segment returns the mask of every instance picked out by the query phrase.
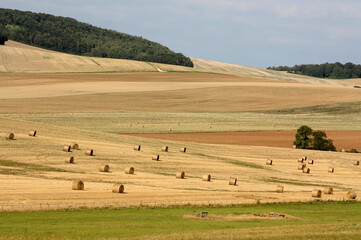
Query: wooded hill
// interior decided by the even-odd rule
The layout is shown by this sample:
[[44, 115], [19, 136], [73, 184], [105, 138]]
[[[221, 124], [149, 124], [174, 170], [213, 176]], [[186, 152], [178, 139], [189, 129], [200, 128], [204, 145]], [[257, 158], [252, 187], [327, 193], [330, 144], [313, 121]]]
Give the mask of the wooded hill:
[[272, 67], [266, 69], [281, 71], [286, 71], [290, 73], [300, 74], [310, 76], [321, 78], [343, 79], [356, 78], [361, 78], [361, 65], [357, 65], [349, 62], [350, 63], [342, 64], [338, 62], [334, 63], [312, 64], [294, 65], [296, 66], [290, 67], [286, 66]]
[[71, 18], [59, 17], [47, 14], [27, 12], [17, 10], [3, 9], [0, 8], [0, 39], [9, 39], [34, 46], [56, 51], [73, 54], [86, 56], [127, 59], [161, 63], [193, 67], [192, 60], [180, 53], [175, 53], [168, 48], [158, 43], [150, 41], [141, 37], [132, 36], [127, 34], [92, 26], [92, 25], [80, 22]]

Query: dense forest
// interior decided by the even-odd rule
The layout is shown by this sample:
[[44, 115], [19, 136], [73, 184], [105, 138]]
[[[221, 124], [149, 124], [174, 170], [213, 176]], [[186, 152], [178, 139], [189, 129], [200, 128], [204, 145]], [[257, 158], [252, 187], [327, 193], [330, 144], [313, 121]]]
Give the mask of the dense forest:
[[310, 76], [322, 78], [342, 79], [355, 78], [361, 78], [361, 65], [357, 65], [349, 62], [350, 63], [342, 64], [338, 62], [334, 63], [312, 64], [296, 65], [292, 67], [285, 66], [273, 67], [269, 67], [266, 69], [281, 71], [286, 71], [290, 73], [300, 74]]
[[74, 19], [62, 17], [58, 17], [47, 14], [27, 12], [17, 10], [3, 9], [0, 8], [0, 41], [5, 41], [8, 39], [43, 48], [56, 51], [87, 56], [128, 59], [169, 64], [193, 67], [192, 61], [187, 57], [180, 53], [175, 53], [168, 48], [158, 43], [147, 40], [140, 37], [133, 36], [126, 34], [93, 26], [89, 24], [79, 22]]

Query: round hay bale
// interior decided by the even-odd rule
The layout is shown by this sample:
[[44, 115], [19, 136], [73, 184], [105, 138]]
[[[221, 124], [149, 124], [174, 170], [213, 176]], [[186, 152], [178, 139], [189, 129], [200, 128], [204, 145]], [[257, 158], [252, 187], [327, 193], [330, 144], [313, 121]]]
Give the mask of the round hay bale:
[[153, 155], [152, 160], [158, 161], [160, 157], [157, 153], [156, 155]]
[[7, 133], [5, 136], [5, 138], [9, 140], [13, 140], [15, 136], [13, 133]]
[[348, 191], [346, 195], [348, 199], [356, 199], [357, 195], [356, 193], [352, 191]]
[[168, 131], [172, 131], [172, 129], [168, 129]]
[[168, 146], [163, 146], [162, 149], [163, 152], [168, 152]]
[[276, 191], [278, 193], [283, 193], [284, 191], [284, 186], [278, 185]]
[[180, 150], [180, 152], [184, 152], [185, 153], [186, 151], [186, 147], [181, 147]]
[[72, 189], [75, 190], [84, 190], [84, 185], [83, 181], [79, 180], [74, 180], [76, 181], [73, 181], [72, 185]]
[[74, 157], [72, 156], [68, 157], [67, 157], [65, 161], [65, 163], [73, 164], [74, 162]]
[[266, 165], [272, 165], [273, 164], [273, 160], [269, 159], [266, 161]]
[[303, 163], [304, 161], [304, 159], [303, 158], [299, 158], [298, 161], [299, 163]]
[[110, 165], [102, 165], [101, 167], [100, 165], [99, 171], [102, 172], [109, 172], [110, 167], [108, 166]]
[[314, 164], [314, 160], [310, 159], [308, 160], [308, 164], [313, 165]]
[[304, 164], [299, 164], [298, 166], [298, 170], [303, 170], [306, 166], [306, 164], [302, 163]]
[[331, 187], [325, 187], [323, 192], [325, 193], [323, 194], [333, 194], [333, 188]]
[[71, 148], [71, 146], [67, 145], [66, 144], [63, 148], [63, 151], [68, 152], [70, 152]]
[[76, 143], [72, 143], [71, 148], [74, 149], [79, 149], [79, 145]]
[[185, 173], [183, 172], [177, 172], [176, 174], [176, 178], [180, 179], [184, 179], [185, 175]]
[[37, 131], [36, 130], [32, 130], [29, 132], [29, 136], [34, 137], [36, 136]]
[[93, 156], [94, 152], [93, 149], [86, 149], [85, 154], [85, 155], [92, 156]]
[[346, 152], [346, 150], [344, 149], [342, 149], [341, 152]]
[[135, 145], [134, 148], [135, 151], [140, 151], [141, 147], [141, 145]]
[[329, 173], [334, 173], [334, 168], [330, 167], [328, 170]]
[[310, 173], [310, 168], [305, 167], [303, 170], [303, 173], [308, 174]]
[[354, 165], [359, 166], [360, 165], [360, 161], [356, 161], [355, 160]]
[[237, 183], [237, 178], [230, 177], [229, 181], [229, 185], [236, 185]]
[[293, 145], [293, 148], [296, 149], [296, 145]]
[[207, 174], [209, 175], [203, 175], [202, 177], [202, 181], [211, 181], [211, 175]]
[[322, 194], [321, 190], [315, 189], [312, 191], [312, 197], [319, 198], [323, 195]]
[[134, 170], [135, 171], [133, 167], [128, 167], [124, 169], [125, 173], [128, 174], [134, 174]]
[[112, 190], [113, 193], [124, 193], [124, 186], [121, 184], [114, 184]]

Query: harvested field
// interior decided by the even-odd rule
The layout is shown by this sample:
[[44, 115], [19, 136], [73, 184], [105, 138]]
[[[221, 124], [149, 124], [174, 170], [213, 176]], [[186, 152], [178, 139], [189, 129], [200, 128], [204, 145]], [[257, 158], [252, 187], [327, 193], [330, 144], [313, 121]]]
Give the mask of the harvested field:
[[[165, 133], [155, 134], [132, 134], [133, 136], [137, 136], [167, 140], [192, 142], [214, 144], [226, 144], [241, 145], [264, 146], [273, 147], [292, 148], [295, 137], [296, 131], [264, 131], [260, 132], [228, 132], [206, 133], [173, 133], [169, 134]], [[338, 150], [344, 149], [348, 150], [355, 149], [361, 150], [361, 131], [326, 131], [327, 137], [331, 139]]]
[[[323, 152], [292, 149], [233, 145], [215, 145], [211, 149], [208, 144], [187, 143], [187, 154], [176, 151], [171, 151], [161, 157], [161, 161], [151, 161], [151, 155], [160, 151], [159, 146], [167, 145], [171, 149], [179, 149], [184, 143], [136, 137], [110, 133], [94, 134], [93, 130], [75, 130], [70, 127], [64, 127], [0, 118], [0, 132], [4, 132], [4, 127], [12, 129], [17, 136], [17, 141], [8, 141], [4, 138], [0, 140], [0, 205], [8, 209], [12, 206], [26, 209], [30, 207], [38, 209], [40, 203], [60, 207], [83, 204], [90, 206], [104, 204], [138, 204], [171, 203], [186, 204], [190, 202], [237, 203], [255, 203], [258, 199], [262, 202], [310, 200], [310, 191], [316, 187], [333, 186], [335, 195], [323, 196], [322, 199], [342, 199], [346, 193], [346, 189], [351, 189], [356, 192], [361, 190], [357, 182], [361, 181], [359, 173], [361, 169], [355, 167], [352, 163], [360, 157], [356, 154], [333, 152]], [[84, 151], [73, 151], [71, 155], [76, 159], [76, 164], [65, 164], [64, 159], [70, 153], [63, 152], [59, 146], [75, 141], [84, 149], [91, 147], [95, 149], [97, 155], [90, 158], [84, 155]], [[297, 158], [307, 155], [317, 160], [317, 164], [313, 165], [311, 173], [307, 175], [300, 173], [297, 167]], [[84, 191], [72, 191], [69, 187], [74, 179], [82, 179], [86, 187]], [[115, 183], [123, 184], [127, 194], [115, 197], [111, 190]], [[100, 164], [108, 164], [112, 166], [112, 171], [106, 174], [98, 172]], [[41, 134], [35, 138], [29, 138], [27, 131], [35, 126]], [[135, 175], [124, 174], [124, 168], [131, 164], [137, 171]], [[178, 171], [187, 172], [187, 178], [181, 181], [173, 176]], [[283, 194], [275, 193], [275, 187], [281, 183], [288, 190]], [[267, 158], [275, 160], [277, 168], [266, 167], [264, 163]], [[236, 177], [241, 184], [237, 186], [228, 185], [229, 177]], [[330, 179], [327, 169], [331, 165], [338, 169]], [[212, 174], [212, 182], [200, 181], [204, 174]], [[134, 151], [133, 147], [137, 143], [142, 145], [141, 151]]]
[[[144, 83], [140, 82], [132, 84], [125, 82], [93, 82], [89, 83], [76, 83], [58, 84], [46, 86], [42, 85], [29, 87], [24, 86], [18, 88], [8, 87], [0, 88], [1, 95], [0, 104], [0, 113], [35, 113], [54, 112], [117, 112], [121, 111], [158, 112], [229, 112], [275, 110], [335, 103], [340, 102], [361, 101], [361, 95], [356, 89], [344, 88], [326, 87], [288, 83], [219, 82], [195, 82], [191, 83], [181, 82], [158, 84], [154, 82]], [[55, 91], [47, 91], [51, 87], [57, 87]], [[311, 96], [304, 99], [304, 95]]]

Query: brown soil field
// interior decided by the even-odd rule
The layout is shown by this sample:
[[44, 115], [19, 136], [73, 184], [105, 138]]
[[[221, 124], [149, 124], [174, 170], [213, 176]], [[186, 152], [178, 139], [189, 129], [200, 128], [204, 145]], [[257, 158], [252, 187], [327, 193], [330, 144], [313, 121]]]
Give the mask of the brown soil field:
[[[149, 133], [145, 134], [132, 134], [130, 135], [167, 140], [178, 141], [214, 144], [226, 144], [239, 145], [262, 146], [288, 148], [292, 148], [295, 137], [296, 131], [263, 131], [261, 132], [227, 132], [205, 133], [161, 133], [153, 134]], [[356, 149], [361, 150], [361, 131], [325, 131], [328, 138], [332, 139], [335, 146], [338, 150], [344, 149], [347, 150]]]

